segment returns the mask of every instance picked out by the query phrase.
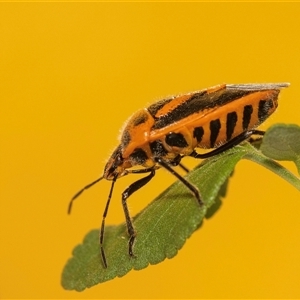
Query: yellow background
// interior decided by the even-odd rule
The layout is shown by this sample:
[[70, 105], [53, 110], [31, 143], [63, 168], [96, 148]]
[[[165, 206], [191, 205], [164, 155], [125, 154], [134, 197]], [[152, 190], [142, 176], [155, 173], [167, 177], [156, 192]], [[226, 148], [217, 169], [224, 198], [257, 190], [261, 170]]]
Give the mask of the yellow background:
[[[273, 174], [259, 166], [247, 161], [240, 162], [230, 183], [228, 195], [218, 213], [190, 238], [175, 258], [141, 271], [132, 271], [124, 277], [96, 286], [82, 293], [64, 291], [60, 285], [61, 272], [74, 246], [80, 243], [86, 232], [99, 226], [110, 183], [105, 181], [87, 192], [74, 204], [72, 215], [67, 216], [67, 206], [70, 199], [81, 187], [101, 175], [106, 160], [116, 144], [120, 126], [136, 110], [164, 96], [191, 91], [222, 83], [277, 82], [290, 81], [292, 86], [282, 92], [278, 110], [261, 128], [265, 129], [275, 122], [300, 123], [300, 45], [299, 41], [300, 3], [43, 3], [1, 3], [0, 8], [0, 64], [1, 195], [0, 298], [7, 298], [175, 298], [300, 297], [300, 195], [297, 190]], [[131, 213], [135, 214], [174, 181], [173, 177], [161, 170], [154, 180], [130, 199]], [[129, 176], [117, 182], [107, 222], [112, 225], [123, 221], [120, 194], [133, 178]], [[285, 163], [291, 170], [295, 171], [293, 164]]]

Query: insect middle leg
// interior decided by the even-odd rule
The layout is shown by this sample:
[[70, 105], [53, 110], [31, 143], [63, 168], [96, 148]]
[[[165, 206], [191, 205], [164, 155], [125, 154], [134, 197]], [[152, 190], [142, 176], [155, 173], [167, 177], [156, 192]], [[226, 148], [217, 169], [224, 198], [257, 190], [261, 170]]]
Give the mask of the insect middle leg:
[[156, 158], [156, 162], [166, 169], [167, 170], [177, 178], [193, 193], [197, 200], [200, 206], [201, 206], [204, 204], [202, 200], [198, 189], [191, 183], [174, 170], [168, 163], [161, 158]]
[[245, 131], [231, 140], [219, 147], [207, 153], [201, 154], [198, 153], [194, 150], [189, 156], [196, 158], [203, 159], [219, 154], [236, 146], [242, 142], [248, 139], [251, 135], [256, 134], [254, 135], [259, 135], [263, 136], [265, 133], [264, 131], [256, 130], [255, 129], [251, 130]]

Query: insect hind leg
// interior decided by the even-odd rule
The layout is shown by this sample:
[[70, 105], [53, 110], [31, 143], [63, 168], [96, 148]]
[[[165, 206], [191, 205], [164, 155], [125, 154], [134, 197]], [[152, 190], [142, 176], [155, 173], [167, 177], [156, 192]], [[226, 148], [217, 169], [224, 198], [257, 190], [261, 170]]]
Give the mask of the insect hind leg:
[[199, 159], [204, 159], [219, 154], [236, 146], [242, 142], [246, 140], [253, 135], [258, 135], [262, 136], [266, 133], [263, 131], [253, 129], [251, 130], [245, 131], [231, 140], [219, 147], [207, 153], [201, 154], [198, 153], [194, 150], [189, 156]]

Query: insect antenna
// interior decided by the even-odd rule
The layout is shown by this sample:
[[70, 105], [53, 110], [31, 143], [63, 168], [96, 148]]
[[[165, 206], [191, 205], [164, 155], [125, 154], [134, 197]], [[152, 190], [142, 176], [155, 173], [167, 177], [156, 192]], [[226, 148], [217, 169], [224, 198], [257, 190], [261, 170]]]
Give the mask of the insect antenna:
[[118, 175], [119, 174], [116, 174], [112, 181], [111, 187], [108, 198], [106, 204], [103, 214], [99, 240], [100, 242], [100, 246], [102, 259], [104, 267], [105, 268], [107, 268], [106, 256], [105, 255], [103, 244], [104, 239], [105, 221], [108, 211], [109, 206], [113, 191], [114, 185], [117, 179]]
[[87, 185], [75, 194], [71, 200], [68, 207], [68, 214], [72, 213], [71, 212], [72, 207], [73, 203], [74, 200], [80, 196], [83, 192], [84, 191], [88, 189], [97, 183], [104, 178], [102, 175], [101, 177], [97, 179], [91, 183]]

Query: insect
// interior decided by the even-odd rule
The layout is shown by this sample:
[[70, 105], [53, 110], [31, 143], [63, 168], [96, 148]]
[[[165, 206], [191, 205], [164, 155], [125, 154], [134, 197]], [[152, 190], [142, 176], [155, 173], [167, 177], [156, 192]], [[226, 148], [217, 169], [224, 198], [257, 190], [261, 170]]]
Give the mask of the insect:
[[[136, 233], [129, 212], [127, 204], [128, 197], [141, 188], [152, 179], [159, 168], [164, 168], [180, 180], [194, 195], [200, 207], [204, 204], [198, 189], [177, 172], [174, 167], [179, 166], [187, 170], [181, 163], [182, 157], [189, 156], [198, 159], [204, 159], [216, 155], [237, 145], [246, 140], [253, 135], [258, 135], [262, 136], [265, 132], [254, 129], [267, 119], [276, 109], [278, 105], [278, 97], [281, 89], [289, 86], [289, 83], [269, 83], [265, 84], [222, 84], [198, 91], [164, 99], [154, 103], [148, 107], [138, 111], [127, 121], [120, 138], [120, 143], [114, 151], [106, 164], [103, 174], [100, 178], [87, 185], [76, 194], [70, 201], [68, 212], [71, 212], [73, 201], [84, 191], [103, 179], [112, 181], [111, 187], [103, 214], [100, 232], [100, 248], [104, 267], [107, 268], [107, 262], [103, 246], [105, 222], [115, 183], [119, 178], [129, 174], [147, 174], [146, 176], [132, 183], [122, 194], [122, 203], [129, 237], [128, 248], [129, 256], [134, 257], [133, 249]], [[197, 153], [196, 148], [214, 149], [206, 153]]]

